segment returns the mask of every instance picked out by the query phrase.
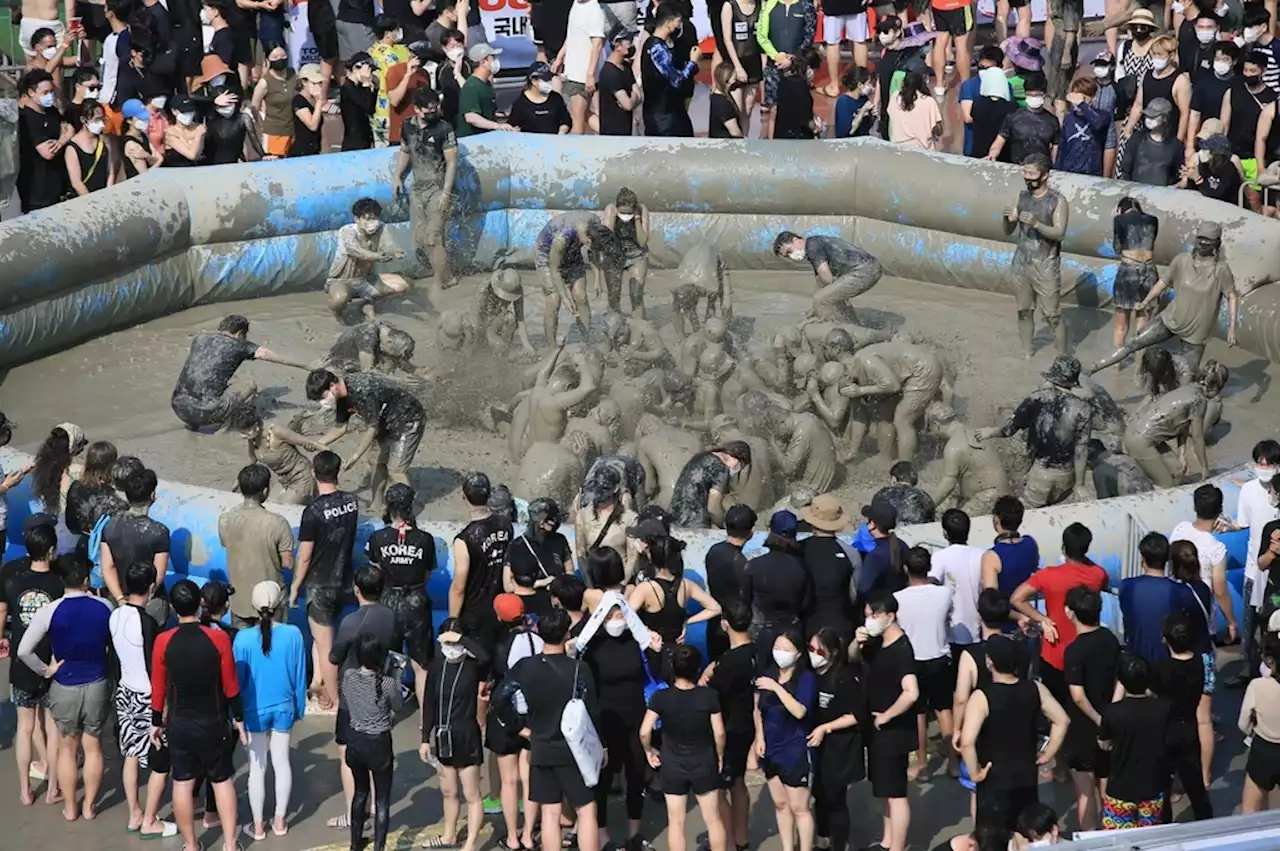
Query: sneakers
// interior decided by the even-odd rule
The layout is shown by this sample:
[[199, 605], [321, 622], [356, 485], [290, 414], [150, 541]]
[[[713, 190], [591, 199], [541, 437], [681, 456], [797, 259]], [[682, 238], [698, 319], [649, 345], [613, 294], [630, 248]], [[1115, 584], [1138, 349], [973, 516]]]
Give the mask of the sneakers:
[[485, 815], [498, 815], [502, 813], [502, 805], [500, 799], [491, 797], [485, 797], [483, 801], [483, 807]]

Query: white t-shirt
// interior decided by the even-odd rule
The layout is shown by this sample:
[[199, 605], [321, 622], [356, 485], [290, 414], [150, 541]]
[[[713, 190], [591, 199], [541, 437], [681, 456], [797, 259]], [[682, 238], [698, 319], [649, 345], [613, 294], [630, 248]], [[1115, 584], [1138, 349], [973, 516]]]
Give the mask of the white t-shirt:
[[952, 607], [952, 592], [948, 587], [930, 584], [911, 586], [895, 593], [899, 608], [896, 620], [911, 641], [916, 661], [926, 661], [949, 655], [949, 624]]
[[963, 645], [979, 642], [981, 635], [981, 623], [977, 608], [977, 599], [982, 590], [981, 579], [981, 562], [984, 553], [983, 549], [965, 544], [953, 544], [933, 554], [931, 576], [952, 592], [953, 598], [952, 621], [949, 640], [952, 644]]
[[[604, 38], [606, 22], [604, 14], [598, 0], [578, 0], [572, 5], [568, 18], [565, 46], [564, 78], [569, 81], [585, 84], [589, 75], [594, 69], [589, 68], [592, 44], [591, 38]], [[601, 56], [605, 52], [602, 45]]]
[[1179, 541], [1189, 541], [1196, 546], [1201, 570], [1201, 578], [1211, 590], [1214, 589], [1213, 576], [1214, 566], [1225, 561], [1227, 554], [1226, 547], [1210, 533], [1195, 528], [1191, 522], [1183, 521], [1172, 530], [1169, 537], [1171, 543]]
[[1265, 582], [1261, 580], [1257, 564], [1258, 553], [1261, 546], [1262, 530], [1267, 523], [1280, 518], [1280, 510], [1272, 504], [1270, 495], [1259, 480], [1254, 479], [1241, 486], [1239, 494], [1235, 521], [1238, 527], [1249, 529], [1248, 546], [1246, 565], [1246, 578], [1254, 581], [1253, 596], [1249, 603], [1256, 608], [1261, 606], [1265, 591]]
[[121, 673], [120, 684], [135, 693], [144, 696], [151, 696], [151, 684], [144, 651], [144, 643], [139, 610], [130, 605], [121, 605], [110, 614], [109, 625], [113, 647], [120, 662]]

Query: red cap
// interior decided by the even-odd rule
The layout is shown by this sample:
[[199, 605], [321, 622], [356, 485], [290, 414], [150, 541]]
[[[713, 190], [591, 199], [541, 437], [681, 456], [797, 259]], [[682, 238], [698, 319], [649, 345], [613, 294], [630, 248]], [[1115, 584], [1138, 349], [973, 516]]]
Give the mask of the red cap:
[[520, 597], [511, 593], [498, 594], [494, 599], [494, 611], [501, 622], [510, 623], [518, 620], [524, 615], [524, 604]]

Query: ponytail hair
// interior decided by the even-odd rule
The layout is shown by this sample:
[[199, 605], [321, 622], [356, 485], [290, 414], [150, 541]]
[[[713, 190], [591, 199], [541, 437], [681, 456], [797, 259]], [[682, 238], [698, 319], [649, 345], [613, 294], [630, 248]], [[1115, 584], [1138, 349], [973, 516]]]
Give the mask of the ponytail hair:
[[269, 656], [271, 647], [273, 626], [274, 624], [274, 613], [268, 608], [259, 609], [259, 621], [258, 625], [261, 633], [261, 648], [264, 656]]

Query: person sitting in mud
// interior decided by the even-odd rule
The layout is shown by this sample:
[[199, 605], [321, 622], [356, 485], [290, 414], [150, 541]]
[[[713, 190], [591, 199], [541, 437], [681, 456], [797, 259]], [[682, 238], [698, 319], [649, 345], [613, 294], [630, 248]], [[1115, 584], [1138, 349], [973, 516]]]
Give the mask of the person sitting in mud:
[[233, 314], [226, 317], [220, 322], [216, 331], [197, 332], [174, 388], [171, 399], [172, 410], [188, 429], [194, 431], [207, 427], [221, 427], [233, 409], [254, 399], [258, 391], [253, 379], [244, 378], [232, 385], [232, 380], [239, 367], [247, 360], [258, 360], [303, 369], [309, 368], [306, 363], [283, 357], [268, 348], [257, 345], [246, 340], [250, 325], [245, 317]]
[[584, 340], [589, 340], [590, 312], [586, 284], [588, 257], [593, 240], [610, 243], [613, 233], [607, 229], [596, 214], [572, 210], [552, 217], [538, 234], [535, 243], [535, 267], [544, 292], [544, 338], [549, 341], [558, 339], [559, 311], [562, 303], [568, 307], [569, 313], [581, 331]]
[[560, 348], [549, 357], [538, 373], [534, 386], [528, 398], [527, 413], [527, 429], [524, 438], [525, 445], [557, 442], [564, 436], [570, 410], [590, 397], [596, 388], [593, 372], [588, 366], [585, 351], [576, 351], [572, 357], [577, 370], [555, 368], [564, 347], [563, 342]]
[[421, 402], [401, 385], [383, 376], [367, 373], [358, 373], [340, 378], [328, 370], [314, 370], [308, 376], [306, 384], [307, 398], [334, 412], [336, 427], [313, 442], [322, 447], [330, 446], [349, 432], [353, 415], [358, 416], [366, 426], [366, 433], [356, 451], [344, 461], [349, 470], [377, 443], [378, 451], [371, 480], [370, 512], [378, 515], [383, 511], [385, 490], [389, 484], [408, 484], [408, 471], [419, 446], [425, 427], [425, 413]]
[[656, 327], [650, 322], [635, 315], [628, 317], [616, 312], [608, 312], [603, 319], [604, 334], [601, 348], [611, 357], [606, 358], [622, 368], [624, 375], [636, 376], [653, 367], [670, 368], [674, 363]]
[[868, 346], [856, 352], [844, 366], [851, 383], [840, 390], [847, 397], [875, 402], [875, 397], [901, 396], [894, 409], [892, 420], [896, 435], [898, 460], [913, 461], [918, 446], [917, 427], [928, 404], [940, 397], [945, 403], [950, 401], [952, 390], [943, 362], [937, 352], [928, 347], [905, 342], [891, 341]]
[[[824, 364], [815, 373], [809, 376], [804, 391], [810, 405], [835, 436], [841, 436], [847, 441], [849, 437], [849, 414], [852, 401], [840, 391], [846, 373], [841, 363], [832, 361]], [[857, 450], [847, 443], [839, 449], [838, 459], [841, 463], [851, 461]]]
[[670, 507], [672, 525], [692, 529], [708, 528], [724, 525], [725, 496], [729, 493], [732, 478], [751, 465], [752, 457], [749, 445], [739, 440], [723, 445], [719, 445], [688, 460], [676, 481]]
[[696, 371], [693, 378], [693, 414], [690, 418], [678, 420], [680, 425], [698, 431], [708, 431], [714, 417], [721, 413], [721, 393], [726, 381], [735, 370], [735, 362], [723, 349], [711, 347], [704, 350], [699, 358]]
[[781, 474], [791, 486], [803, 485], [820, 494], [829, 491], [835, 483], [839, 469], [834, 440], [830, 431], [820, 418], [812, 413], [787, 411], [775, 407], [771, 412], [770, 440], [771, 454]]
[[700, 331], [682, 339], [678, 362], [680, 370], [692, 377], [696, 372], [700, 357], [707, 349], [733, 352], [731, 342], [728, 337], [728, 323], [720, 317], [710, 317]]
[[645, 319], [644, 292], [647, 275], [648, 243], [650, 232], [649, 209], [641, 204], [633, 191], [624, 187], [618, 191], [615, 202], [607, 205], [603, 213], [603, 224], [613, 233], [616, 256], [619, 262], [613, 267], [605, 267], [606, 287], [609, 310], [621, 313], [621, 293], [623, 283], [627, 285], [631, 317]]
[[[1188, 473], [1187, 447], [1189, 443], [1204, 479], [1210, 475], [1205, 443], [1205, 413], [1210, 400], [1219, 397], [1228, 379], [1228, 369], [1213, 359], [1205, 363], [1197, 381], [1170, 392], [1147, 404], [1134, 415], [1124, 435], [1123, 449], [1160, 488], [1172, 487]], [[1172, 468], [1161, 453], [1160, 446], [1174, 440], [1179, 451], [1176, 466]]]
[[338, 247], [325, 284], [329, 308], [339, 322], [343, 321], [348, 304], [358, 303], [365, 317], [371, 320], [375, 315], [374, 303], [393, 295], [403, 295], [409, 291], [411, 285], [402, 275], [374, 272], [374, 263], [402, 260], [406, 253], [396, 245], [381, 218], [383, 210], [380, 204], [372, 198], [362, 198], [353, 205], [352, 212], [355, 221], [340, 228], [338, 235]]
[[533, 444], [521, 462], [517, 478], [517, 493], [525, 499], [532, 499], [537, 496], [546, 496], [568, 505], [577, 493], [585, 471], [594, 455], [590, 436], [574, 430], [557, 442], [544, 442]]
[[617, 451], [622, 439], [621, 420], [621, 409], [613, 400], [606, 398], [600, 401], [583, 417], [575, 417], [568, 420], [565, 427], [565, 434], [580, 432], [589, 439], [593, 447], [593, 455], [606, 455]]
[[914, 464], [900, 460], [889, 469], [891, 484], [877, 491], [873, 496], [872, 502], [885, 502], [896, 508], [899, 524], [912, 524], [931, 523], [935, 521], [936, 503], [930, 494], [918, 486], [918, 474]]
[[959, 420], [952, 406], [941, 402], [934, 402], [925, 411], [926, 429], [947, 439], [942, 451], [943, 473], [941, 481], [932, 489], [931, 496], [935, 506], [942, 505], [952, 494], [956, 493], [956, 506], [972, 517], [990, 514], [997, 498], [1012, 493], [1007, 473], [998, 452], [990, 442], [984, 443], [978, 439], [976, 433]]
[[299, 450], [314, 452], [321, 448], [317, 442], [276, 422], [264, 423], [260, 412], [250, 404], [235, 408], [228, 420], [228, 429], [239, 433], [246, 442], [250, 462], [265, 465], [277, 482], [272, 492], [272, 501], [295, 505], [306, 505], [315, 499], [316, 491], [311, 459]]
[[1091, 437], [1092, 409], [1089, 403], [1072, 392], [1079, 386], [1080, 363], [1073, 356], [1059, 355], [1044, 375], [1050, 386], [1035, 391], [1020, 403], [1005, 426], [985, 428], [977, 432], [978, 441], [986, 441], [996, 437], [1010, 437], [1025, 429], [1027, 449], [1033, 463], [1027, 474], [1022, 501], [1027, 508], [1037, 508], [1055, 504], [1074, 496], [1078, 499], [1087, 499], [1087, 443]]
[[1138, 463], [1130, 456], [1108, 450], [1101, 441], [1094, 439], [1089, 442], [1088, 455], [1088, 463], [1094, 485], [1096, 498], [1102, 499], [1146, 493], [1154, 490], [1155, 486], [1151, 479]]
[[526, 353], [533, 354], [535, 350], [529, 338], [524, 311], [524, 292], [519, 272], [515, 269], [503, 268], [494, 271], [487, 280], [478, 285], [474, 293], [469, 314], [473, 327], [482, 333], [491, 350], [504, 353], [509, 346], [511, 335], [507, 329], [513, 321], [515, 333]]
[[[732, 303], [731, 286], [726, 264], [714, 241], [704, 239], [693, 245], [683, 256], [675, 272], [679, 283], [672, 291], [672, 324], [678, 339], [684, 339], [688, 333], [697, 332], [702, 324], [716, 317], [726, 320], [732, 316]], [[698, 313], [698, 304], [705, 299], [706, 305], [701, 322]]]
[[819, 235], [804, 237], [789, 231], [782, 231], [774, 240], [774, 255], [798, 262], [809, 262], [819, 283], [809, 315], [819, 319], [851, 322], [855, 319], [851, 300], [869, 291], [882, 277], [883, 269], [879, 260], [867, 252], [838, 237]]
[[728, 504], [744, 504], [760, 511], [775, 500], [775, 477], [774, 464], [768, 439], [743, 430], [732, 415], [722, 414], [712, 420], [709, 437], [714, 445], [725, 445], [734, 441], [745, 442], [751, 450], [752, 464], [741, 472], [731, 483]]
[[399, 371], [418, 377], [425, 377], [430, 373], [424, 368], [415, 367], [412, 362], [416, 344], [411, 335], [382, 321], [366, 321], [344, 330], [335, 342], [326, 357], [317, 364], [315, 368], [328, 368], [344, 374], [375, 371], [389, 375]]
[[[1144, 404], [1151, 402], [1163, 395], [1195, 381], [1195, 371], [1184, 356], [1171, 353], [1168, 349], [1151, 347], [1143, 351], [1138, 368], [1138, 381], [1145, 395]], [[1206, 408], [1205, 423], [1206, 434], [1220, 422], [1223, 409], [1223, 400], [1220, 394], [1209, 400]]]
[[1122, 361], [1131, 354], [1176, 338], [1182, 342], [1187, 361], [1194, 370], [1199, 368], [1207, 341], [1216, 328], [1221, 300], [1227, 298], [1229, 314], [1226, 339], [1228, 345], [1235, 347], [1238, 312], [1238, 301], [1233, 273], [1221, 253], [1222, 227], [1216, 223], [1202, 222], [1196, 229], [1194, 250], [1177, 255], [1137, 308], [1139, 314], [1157, 301], [1170, 286], [1176, 295], [1169, 307], [1154, 318], [1147, 327], [1107, 357], [1093, 365], [1089, 371], [1090, 375]]
[[693, 432], [665, 424], [658, 417], [647, 413], [641, 419], [636, 431], [635, 457], [644, 469], [648, 503], [669, 507], [674, 497], [676, 483], [688, 459], [702, 451], [705, 445], [701, 436]]

